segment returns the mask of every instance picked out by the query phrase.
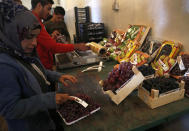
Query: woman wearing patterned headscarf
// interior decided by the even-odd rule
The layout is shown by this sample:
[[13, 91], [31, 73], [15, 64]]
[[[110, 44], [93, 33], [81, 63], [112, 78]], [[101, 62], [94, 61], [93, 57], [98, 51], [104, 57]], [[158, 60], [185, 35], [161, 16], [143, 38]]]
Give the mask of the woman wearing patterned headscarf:
[[69, 80], [72, 82], [76, 82], [75, 77], [68, 75], [63, 75], [59, 73], [46, 70], [44, 68], [40, 62], [36, 54], [35, 48], [37, 43], [36, 40], [37, 35], [40, 33], [41, 26], [31, 12], [21, 5], [17, 4], [11, 0], [0, 0], [0, 73], [1, 71], [0, 80], [0, 115], [4, 117], [7, 122], [9, 131], [46, 131], [55, 130], [55, 124], [52, 120], [50, 116], [49, 109], [56, 109], [56, 105], [64, 102], [68, 100], [72, 100], [74, 99], [67, 94], [62, 94], [53, 92], [49, 92], [49, 81], [59, 81], [66, 85], [65, 80]]

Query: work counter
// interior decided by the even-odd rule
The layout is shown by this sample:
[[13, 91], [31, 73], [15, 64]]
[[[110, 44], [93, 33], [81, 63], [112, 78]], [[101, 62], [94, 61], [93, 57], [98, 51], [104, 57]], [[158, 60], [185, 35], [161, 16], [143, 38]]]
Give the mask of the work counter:
[[89, 96], [98, 103], [101, 107], [101, 109], [95, 113], [87, 117], [72, 125], [65, 125], [65, 130], [68, 131], [114, 131], [141, 130], [139, 131], [145, 130], [160, 124], [171, 120], [179, 116], [189, 112], [189, 98], [185, 97], [184, 99], [166, 105], [155, 109], [150, 109], [143, 101], [138, 98], [137, 93], [137, 89], [133, 92], [123, 101], [118, 105], [112, 102], [110, 98], [102, 92], [102, 87], [98, 84], [99, 80], [106, 78], [108, 74], [112, 69], [116, 62], [109, 61], [104, 63], [105, 67], [101, 72], [94, 71], [90, 71], [81, 73], [82, 70], [87, 68], [89, 66], [85, 66], [77, 68], [62, 70], [59, 71], [68, 74], [75, 75], [78, 79], [78, 84], [70, 84], [70, 87], [65, 88], [60, 83], [58, 88], [62, 88], [63, 92], [72, 95], [79, 93], [85, 94]]

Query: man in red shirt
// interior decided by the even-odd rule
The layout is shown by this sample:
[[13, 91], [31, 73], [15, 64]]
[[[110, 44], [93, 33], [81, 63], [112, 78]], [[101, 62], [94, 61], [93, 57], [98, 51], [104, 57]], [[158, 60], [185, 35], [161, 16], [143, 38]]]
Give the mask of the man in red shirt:
[[42, 20], [47, 18], [50, 14], [51, 9], [53, 4], [54, 4], [53, 0], [31, 0], [32, 7], [32, 11], [33, 13], [36, 17], [40, 23], [41, 27], [41, 31], [37, 38], [37, 52], [42, 63], [45, 67], [47, 69], [48, 69], [52, 70], [53, 64], [53, 54], [58, 53], [63, 53], [73, 51], [74, 49], [79, 50], [87, 50], [87, 46], [86, 48], [85, 44], [66, 44], [56, 43], [56, 41], [50, 36], [46, 30], [44, 24], [43, 26]]

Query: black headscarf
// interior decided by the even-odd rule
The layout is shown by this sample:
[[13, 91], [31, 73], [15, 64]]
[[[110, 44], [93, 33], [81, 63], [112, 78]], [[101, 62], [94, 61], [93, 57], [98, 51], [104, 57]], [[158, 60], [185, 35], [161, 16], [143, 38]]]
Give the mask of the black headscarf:
[[[30, 35], [31, 31], [35, 29], [40, 28], [40, 25], [36, 18], [32, 13], [32, 12], [22, 5], [17, 4], [17, 3], [12, 0], [0, 0], [0, 47], [1, 49], [5, 49], [12, 53], [13, 53], [22, 57], [28, 57], [24, 54], [24, 50], [22, 49], [21, 42], [23, 39]], [[35, 49], [34, 52], [32, 53], [35, 53]]]

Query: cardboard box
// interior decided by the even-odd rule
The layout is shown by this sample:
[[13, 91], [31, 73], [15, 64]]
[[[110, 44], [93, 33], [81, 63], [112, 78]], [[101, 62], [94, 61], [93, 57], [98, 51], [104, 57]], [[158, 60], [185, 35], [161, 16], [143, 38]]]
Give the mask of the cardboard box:
[[184, 85], [185, 85], [184, 81], [181, 81], [181, 83], [179, 83], [179, 88], [177, 89], [172, 90], [161, 94], [159, 94], [159, 90], [152, 89], [151, 92], [147, 91], [146, 89], [141, 86], [143, 85], [139, 86], [138, 91], [138, 97], [143, 101], [152, 109], [156, 108], [160, 106], [162, 106], [169, 103], [179, 100], [183, 98], [184, 98], [185, 88], [184, 90]]
[[[134, 76], [128, 81], [123, 84], [122, 87], [120, 87], [117, 91], [116, 89], [116, 94], [111, 91], [111, 90], [106, 91], [102, 91], [106, 94], [109, 95], [109, 96], [114, 103], [118, 105], [119, 104], [127, 97], [130, 93], [142, 83], [145, 78], [144, 77], [140, 71], [134, 66], [132, 70], [133, 70], [134, 74]], [[103, 85], [102, 81], [100, 81], [100, 85]]]

